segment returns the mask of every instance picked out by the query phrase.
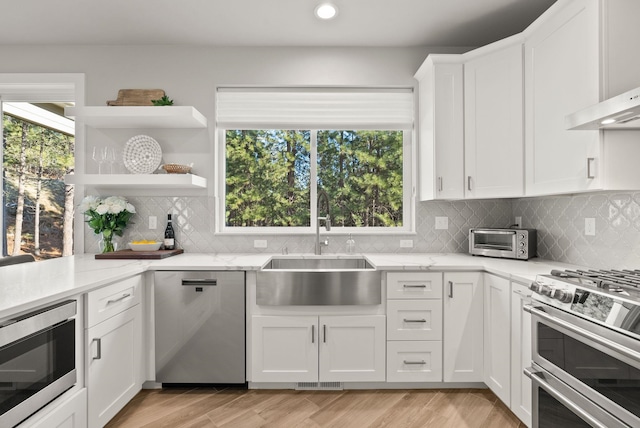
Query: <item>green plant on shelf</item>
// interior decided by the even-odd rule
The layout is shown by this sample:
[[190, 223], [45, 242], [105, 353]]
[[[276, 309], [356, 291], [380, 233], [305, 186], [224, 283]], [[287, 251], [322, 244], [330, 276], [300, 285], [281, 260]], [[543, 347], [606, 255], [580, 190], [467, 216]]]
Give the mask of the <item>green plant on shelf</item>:
[[151, 100], [154, 106], [168, 106], [173, 105], [174, 101], [170, 99], [166, 94], [159, 99], [155, 100]]

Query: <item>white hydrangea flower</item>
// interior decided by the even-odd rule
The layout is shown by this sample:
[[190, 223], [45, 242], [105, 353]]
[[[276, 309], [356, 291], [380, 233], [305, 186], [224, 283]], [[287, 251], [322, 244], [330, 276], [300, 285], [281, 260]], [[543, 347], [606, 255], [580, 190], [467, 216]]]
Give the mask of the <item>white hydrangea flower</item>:
[[103, 203], [103, 204], [98, 205], [95, 209], [95, 210], [99, 215], [103, 215], [109, 212], [109, 206]]
[[132, 204], [128, 203], [126, 205], [126, 211], [130, 212], [131, 213], [136, 213], [135, 207]]
[[113, 214], [117, 214], [125, 210], [127, 204], [124, 198], [116, 196], [111, 196], [106, 198], [102, 203], [108, 207], [108, 212]]
[[87, 211], [94, 210], [96, 209], [100, 202], [99, 198], [96, 196], [90, 195], [85, 197], [82, 201], [79, 206], [79, 208], [81, 212], [86, 213]]

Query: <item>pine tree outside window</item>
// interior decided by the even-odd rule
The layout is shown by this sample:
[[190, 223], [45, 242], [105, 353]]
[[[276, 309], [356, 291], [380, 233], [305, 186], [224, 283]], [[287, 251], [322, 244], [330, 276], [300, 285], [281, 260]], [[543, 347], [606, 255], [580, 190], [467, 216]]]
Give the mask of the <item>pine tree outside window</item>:
[[[413, 219], [414, 202], [412, 110], [413, 100], [411, 91], [337, 91], [336, 99], [328, 101], [325, 92], [306, 93], [272, 90], [259, 93], [254, 105], [245, 92], [223, 92], [218, 101], [218, 144], [219, 169], [224, 171], [224, 180], [218, 184], [218, 231], [232, 233], [309, 233], [315, 228], [317, 194], [321, 189], [329, 195], [333, 230], [338, 232], [391, 233], [406, 233], [414, 230]], [[319, 94], [320, 101], [307, 99]], [[275, 102], [265, 111], [263, 107]]]

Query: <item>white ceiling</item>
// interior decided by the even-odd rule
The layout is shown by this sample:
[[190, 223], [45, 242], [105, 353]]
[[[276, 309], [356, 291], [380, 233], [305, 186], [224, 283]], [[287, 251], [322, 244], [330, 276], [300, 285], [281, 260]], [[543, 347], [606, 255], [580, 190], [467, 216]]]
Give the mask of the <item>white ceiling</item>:
[[321, 23], [312, 13], [321, 0], [16, 0], [4, 1], [0, 9], [0, 45], [32, 44], [176, 44], [222, 46], [481, 46], [521, 31], [556, 0], [332, 0], [339, 10], [337, 19]]

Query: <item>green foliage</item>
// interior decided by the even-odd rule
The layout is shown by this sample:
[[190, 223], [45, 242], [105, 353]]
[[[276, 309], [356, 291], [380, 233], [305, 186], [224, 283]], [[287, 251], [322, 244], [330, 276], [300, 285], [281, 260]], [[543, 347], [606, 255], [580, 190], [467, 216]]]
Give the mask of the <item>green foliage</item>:
[[[266, 130], [228, 130], [226, 136], [226, 226], [258, 226], [269, 227], [310, 225], [310, 131]], [[332, 131], [318, 131], [317, 138], [318, 144], [317, 185], [330, 195], [332, 221], [336, 226], [355, 227], [361, 226], [394, 227], [402, 225], [403, 193], [403, 131]]]
[[173, 105], [174, 101], [170, 99], [166, 94], [159, 99], [155, 100], [151, 100], [154, 106], [168, 106]]

